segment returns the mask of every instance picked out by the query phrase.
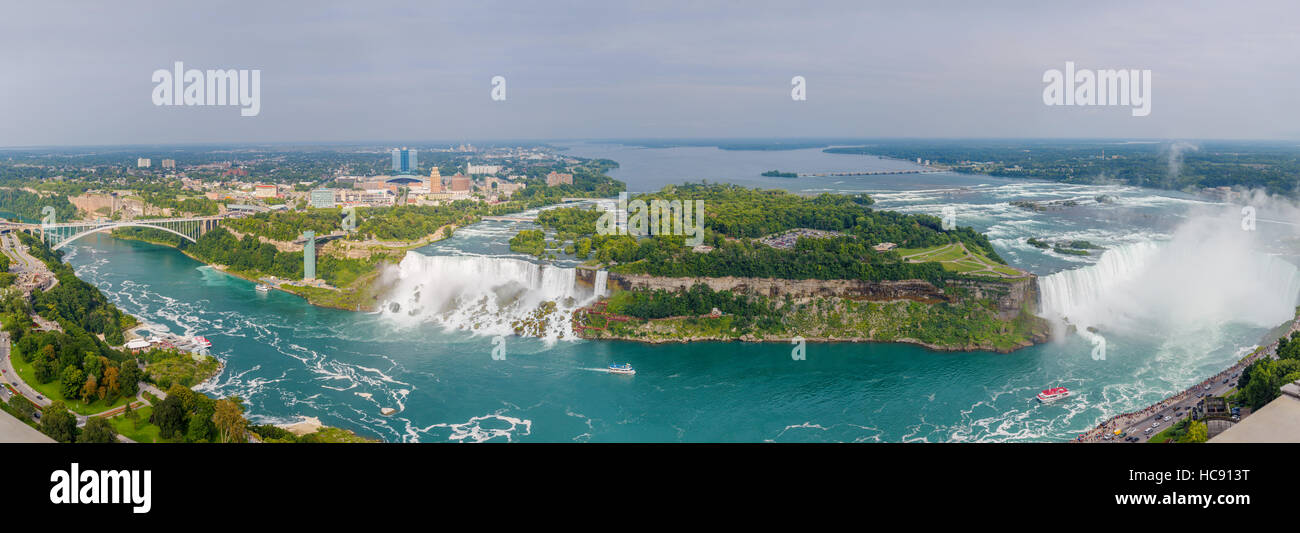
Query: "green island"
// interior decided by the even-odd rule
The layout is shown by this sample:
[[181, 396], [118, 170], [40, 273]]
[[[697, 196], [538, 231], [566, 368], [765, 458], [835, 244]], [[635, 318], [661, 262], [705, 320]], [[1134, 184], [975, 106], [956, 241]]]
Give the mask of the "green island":
[[766, 172], [761, 173], [762, 176], [767, 177], [796, 178], [797, 178], [798, 174], [794, 172], [784, 172], [777, 170], [764, 171]]
[[1103, 250], [1104, 248], [1085, 240], [1080, 240], [1064, 241], [1052, 243], [1041, 239], [1031, 237], [1026, 240], [1026, 243], [1037, 248], [1044, 249], [1050, 249], [1055, 252], [1061, 254], [1086, 256], [1091, 255], [1091, 251], [1096, 250]]
[[710, 340], [779, 341], [783, 340], [909, 342], [940, 350], [992, 350], [1005, 352], [1047, 340], [1047, 323], [1034, 315], [1034, 276], [1005, 265], [984, 236], [965, 226], [945, 230], [937, 217], [874, 210], [867, 195], [800, 196], [783, 191], [750, 189], [734, 185], [686, 184], [635, 197], [645, 201], [704, 201], [703, 242], [689, 247], [683, 235], [653, 227], [648, 235], [600, 234], [595, 230], [603, 212], [594, 208], [570, 207], [543, 211], [536, 220], [543, 229], [522, 231], [511, 240], [511, 249], [545, 258], [564, 254], [585, 262], [579, 279], [594, 279], [596, 269], [607, 269], [610, 297], [576, 314], [574, 327], [583, 338], [667, 342]]

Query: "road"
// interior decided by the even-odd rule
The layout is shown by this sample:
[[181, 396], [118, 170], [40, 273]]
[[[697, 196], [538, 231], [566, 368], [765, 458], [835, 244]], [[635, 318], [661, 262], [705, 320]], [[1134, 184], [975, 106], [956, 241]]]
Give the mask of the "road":
[[[1224, 396], [1232, 393], [1242, 371], [1255, 360], [1265, 357], [1276, 358], [1277, 341], [1276, 341], [1255, 356], [1242, 361], [1187, 390], [1139, 412], [1122, 415], [1109, 421], [1104, 433], [1112, 435], [1111, 442], [1124, 442], [1113, 438], [1113, 432], [1117, 427], [1129, 436], [1137, 437], [1140, 442], [1145, 442], [1183, 417], [1205, 397], [1216, 396]], [[1296, 320], [1284, 335], [1288, 336], [1300, 329], [1300, 320]], [[1088, 438], [1090, 442], [1098, 438]], [[1150, 428], [1151, 432], [1145, 432]]]
[[56, 442], [51, 438], [24, 423], [12, 415], [5, 411], [0, 411], [0, 442], [11, 443], [51, 443]]
[[[51, 400], [45, 397], [25, 383], [18, 375], [13, 367], [11, 359], [11, 346], [7, 332], [0, 331], [0, 379], [16, 388], [24, 397], [43, 408], [51, 404]], [[148, 391], [163, 399], [167, 397], [165, 393], [144, 382], [137, 382], [140, 388], [135, 401], [144, 402], [143, 392]], [[77, 427], [83, 427], [90, 416], [73, 413], [77, 421]], [[8, 402], [8, 391], [6, 390], [1, 394], [5, 395], [5, 401]], [[120, 410], [120, 407], [114, 410]]]
[[[35, 288], [47, 290], [57, 284], [57, 280], [45, 264], [29, 254], [25, 246], [21, 244], [12, 232], [0, 234], [0, 251], [10, 260], [10, 272], [18, 276], [17, 284], [24, 292], [29, 294]], [[50, 282], [49, 287], [43, 287], [44, 282]]]

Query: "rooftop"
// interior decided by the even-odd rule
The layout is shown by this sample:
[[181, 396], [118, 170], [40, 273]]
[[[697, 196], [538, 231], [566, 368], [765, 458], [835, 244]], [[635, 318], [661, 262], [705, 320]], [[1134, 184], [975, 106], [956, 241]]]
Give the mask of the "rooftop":
[[1283, 386], [1281, 395], [1209, 441], [1213, 442], [1240, 443], [1244, 442], [1263, 443], [1300, 443], [1300, 381]]

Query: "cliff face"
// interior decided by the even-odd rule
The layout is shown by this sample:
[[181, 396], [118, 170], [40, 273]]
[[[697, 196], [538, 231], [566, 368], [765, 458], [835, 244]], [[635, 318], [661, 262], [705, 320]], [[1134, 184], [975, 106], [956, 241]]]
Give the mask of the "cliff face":
[[[1025, 305], [1030, 312], [1037, 312], [1038, 293], [1036, 276], [1003, 282], [960, 280], [949, 281], [943, 290], [924, 280], [881, 281], [877, 282], [857, 280], [793, 280], [762, 278], [725, 277], [715, 278], [675, 278], [609, 273], [606, 285], [612, 290], [650, 289], [677, 290], [686, 289], [697, 283], [705, 283], [715, 291], [726, 290], [759, 294], [772, 298], [783, 298], [787, 295], [797, 300], [822, 297], [827, 298], [834, 297], [870, 301], [887, 301], [910, 300], [929, 304], [945, 302], [954, 303], [964, 296], [995, 301], [1000, 319], [1014, 319]], [[594, 283], [595, 270], [578, 269], [579, 280], [587, 284]]]

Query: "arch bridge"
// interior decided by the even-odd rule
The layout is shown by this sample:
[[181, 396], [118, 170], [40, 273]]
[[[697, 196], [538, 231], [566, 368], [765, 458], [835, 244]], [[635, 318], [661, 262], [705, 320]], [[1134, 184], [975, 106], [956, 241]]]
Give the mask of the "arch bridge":
[[98, 232], [127, 227], [140, 227], [156, 229], [174, 234], [195, 243], [199, 237], [216, 227], [224, 217], [220, 216], [203, 217], [85, 221], [49, 224], [6, 224], [7, 228], [27, 231], [39, 237], [55, 251], [76, 240], [91, 234]]

